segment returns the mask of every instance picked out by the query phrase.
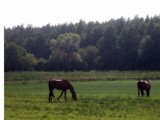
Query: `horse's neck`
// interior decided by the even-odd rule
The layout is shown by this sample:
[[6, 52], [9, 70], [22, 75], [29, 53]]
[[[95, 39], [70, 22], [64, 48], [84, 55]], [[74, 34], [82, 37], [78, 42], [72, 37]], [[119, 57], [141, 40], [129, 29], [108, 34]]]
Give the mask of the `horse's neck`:
[[73, 94], [74, 93], [74, 89], [72, 85], [70, 83], [69, 88], [70, 92]]

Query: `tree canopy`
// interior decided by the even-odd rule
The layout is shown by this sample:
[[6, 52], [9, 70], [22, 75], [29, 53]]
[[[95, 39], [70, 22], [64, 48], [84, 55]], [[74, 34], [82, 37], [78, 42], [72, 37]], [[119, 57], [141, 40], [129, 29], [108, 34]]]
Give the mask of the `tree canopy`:
[[132, 19], [124, 19], [123, 17], [116, 19], [112, 19], [108, 21], [102, 23], [96, 22], [90, 22], [86, 23], [85, 21], [81, 20], [77, 23], [73, 24], [74, 23], [66, 23], [53, 26], [49, 24], [42, 27], [32, 27], [32, 24], [25, 27], [23, 25], [19, 25], [12, 28], [4, 28], [5, 34], [5, 71], [20, 71], [29, 70], [52, 71], [62, 71], [85, 70], [160, 70], [160, 29], [160, 16], [149, 17], [143, 18], [136, 16]]

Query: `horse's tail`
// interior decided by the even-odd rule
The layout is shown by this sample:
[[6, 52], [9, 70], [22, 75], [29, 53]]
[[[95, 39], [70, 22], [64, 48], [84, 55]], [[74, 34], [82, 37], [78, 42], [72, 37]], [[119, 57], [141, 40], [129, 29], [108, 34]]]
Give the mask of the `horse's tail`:
[[50, 103], [51, 101], [51, 96], [55, 97], [54, 96], [53, 92], [52, 81], [50, 80], [48, 81], [49, 93], [49, 98], [48, 99]]
[[51, 79], [50, 81], [49, 79], [48, 84], [49, 91], [52, 91], [51, 83]]
[[138, 80], [137, 84], [138, 96], [140, 95], [139, 85], [139, 81]]

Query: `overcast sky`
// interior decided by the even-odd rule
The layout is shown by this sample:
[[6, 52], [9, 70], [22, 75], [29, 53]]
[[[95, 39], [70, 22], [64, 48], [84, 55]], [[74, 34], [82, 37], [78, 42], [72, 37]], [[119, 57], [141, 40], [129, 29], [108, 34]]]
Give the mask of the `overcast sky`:
[[138, 15], [140, 17], [146, 17], [147, 13], [150, 17], [156, 15], [160, 15], [160, 4], [159, 0], [4, 0], [3, 4], [0, 5], [2, 5], [3, 19], [2, 23], [3, 21], [4, 26], [8, 27], [12, 27], [18, 25], [24, 24], [25, 27], [27, 24], [31, 24], [34, 26], [42, 26], [48, 24], [54, 25], [59, 24], [68, 23], [72, 22], [73, 23], [79, 22], [80, 19], [87, 21], [85, 22], [93, 21], [97, 21], [101, 22], [109, 20], [112, 18], [116, 19], [121, 17], [128, 18], [134, 18], [135, 15]]

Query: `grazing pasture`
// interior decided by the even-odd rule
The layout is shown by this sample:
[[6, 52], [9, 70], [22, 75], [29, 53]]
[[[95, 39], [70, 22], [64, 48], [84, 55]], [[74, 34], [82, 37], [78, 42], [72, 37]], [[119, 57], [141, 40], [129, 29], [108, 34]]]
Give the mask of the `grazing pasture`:
[[[23, 77], [17, 81], [15, 80], [10, 80], [6, 79], [6, 77], [12, 78], [5, 73], [5, 113], [5, 119], [8, 120], [42, 120], [80, 120], [84, 119], [97, 120], [107, 120], [105, 119], [114, 120], [147, 120], [159, 120], [160, 116], [160, 81], [157, 79], [151, 81], [152, 86], [151, 91], [150, 97], [138, 97], [136, 83], [137, 85], [137, 79], [130, 79], [128, 76], [128, 79], [113, 79], [107, 80], [101, 79], [87, 80], [85, 75], [80, 76], [85, 78], [85, 80], [78, 80], [77, 81], [78, 77], [72, 81], [71, 82], [77, 94], [77, 101], [73, 101], [71, 98], [71, 95], [69, 91], [67, 91], [67, 102], [61, 97], [59, 101], [55, 99], [60, 95], [60, 91], [56, 90], [54, 92], [56, 98], [53, 99], [52, 103], [48, 103], [48, 96], [49, 92], [48, 87], [48, 80], [44, 80], [40, 81], [33, 78], [35, 80], [23, 80]], [[10, 75], [15, 76], [20, 76], [21, 73], [9, 73]], [[29, 73], [25, 73], [26, 76]], [[39, 72], [34, 74], [40, 74]], [[59, 77], [62, 78], [62, 76]]]

